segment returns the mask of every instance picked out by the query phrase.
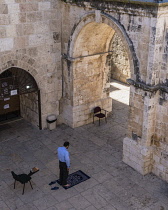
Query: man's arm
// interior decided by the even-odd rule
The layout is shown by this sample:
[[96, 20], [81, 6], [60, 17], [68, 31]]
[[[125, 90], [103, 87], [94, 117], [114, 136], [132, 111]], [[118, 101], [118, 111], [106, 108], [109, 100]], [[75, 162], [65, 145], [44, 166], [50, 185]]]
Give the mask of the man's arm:
[[66, 164], [68, 169], [70, 168], [70, 163], [69, 152], [67, 150], [65, 157]]

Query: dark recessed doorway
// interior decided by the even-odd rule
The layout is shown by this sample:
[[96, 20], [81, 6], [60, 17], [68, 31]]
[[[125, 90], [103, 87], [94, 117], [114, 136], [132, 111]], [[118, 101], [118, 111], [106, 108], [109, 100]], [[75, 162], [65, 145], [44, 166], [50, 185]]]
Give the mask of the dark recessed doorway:
[[36, 125], [41, 129], [41, 110], [40, 95], [40, 91], [35, 80], [31, 74], [24, 70], [19, 68], [13, 67], [9, 69], [0, 74], [0, 123], [8, 121], [21, 117]]

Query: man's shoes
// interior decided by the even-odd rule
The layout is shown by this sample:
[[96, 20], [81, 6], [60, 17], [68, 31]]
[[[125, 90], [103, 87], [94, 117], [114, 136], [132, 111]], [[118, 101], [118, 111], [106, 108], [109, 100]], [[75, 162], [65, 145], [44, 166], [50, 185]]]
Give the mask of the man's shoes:
[[72, 186], [69, 184], [65, 184], [67, 185], [63, 185], [63, 187], [67, 187], [65, 188]]
[[56, 190], [60, 188], [58, 187], [55, 187], [51, 188], [51, 190]]
[[53, 181], [48, 184], [51, 185], [52, 185], [56, 183], [58, 181]]

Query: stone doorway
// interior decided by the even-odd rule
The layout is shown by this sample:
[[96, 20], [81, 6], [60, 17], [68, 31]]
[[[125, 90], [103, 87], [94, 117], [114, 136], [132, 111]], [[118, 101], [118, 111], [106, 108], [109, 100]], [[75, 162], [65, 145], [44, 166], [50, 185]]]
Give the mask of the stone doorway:
[[41, 129], [41, 114], [40, 93], [37, 84], [35, 80], [31, 75], [31, 74], [22, 69], [16, 67], [12, 67], [0, 74], [0, 123], [4, 123], [13, 120], [17, 119], [18, 117], [22, 117], [31, 123], [37, 126]]

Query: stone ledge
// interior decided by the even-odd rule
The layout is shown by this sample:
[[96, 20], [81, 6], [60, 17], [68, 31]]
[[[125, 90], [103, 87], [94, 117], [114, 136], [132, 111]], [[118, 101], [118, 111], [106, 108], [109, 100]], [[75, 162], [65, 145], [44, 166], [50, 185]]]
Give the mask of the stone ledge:
[[[161, 1], [156, 2], [155, 0], [151, 1], [150, 0], [146, 1], [136, 0], [100, 0], [102, 1], [98, 0], [95, 2], [99, 3], [106, 2], [110, 3], [109, 2], [115, 3], [113, 2], [117, 2], [127, 4], [137, 4], [148, 5], [157, 6], [164, 3], [165, 5], [165, 2], [159, 2]], [[92, 3], [95, 1], [93, 0], [61, 0], [67, 3], [77, 3], [88, 2]]]
[[165, 84], [159, 84], [152, 86], [153, 85], [148, 85], [142, 82], [133, 80], [131, 79], [127, 79], [127, 83], [134, 86], [134, 87], [142, 89], [146, 91], [153, 92], [155, 92], [159, 90], [164, 92], [168, 93], [168, 88], [167, 83]]

